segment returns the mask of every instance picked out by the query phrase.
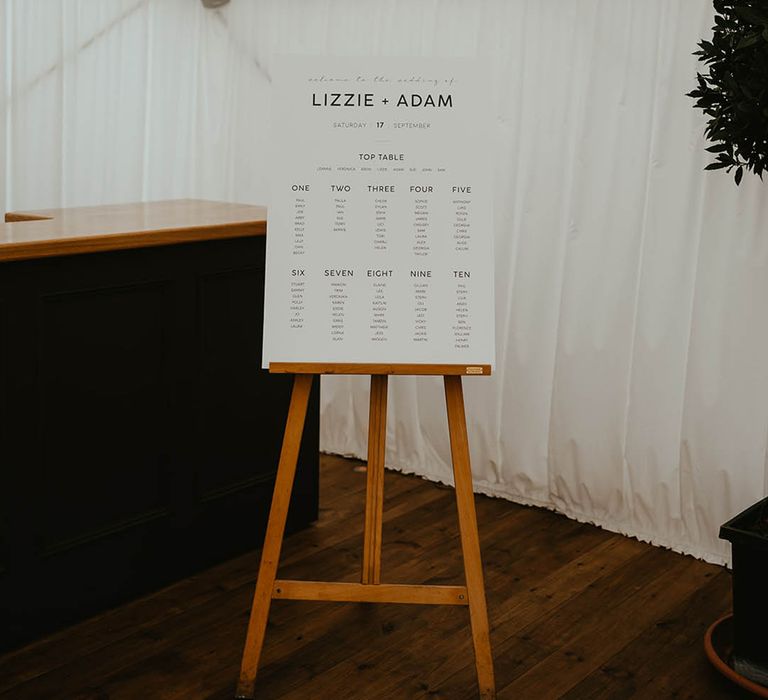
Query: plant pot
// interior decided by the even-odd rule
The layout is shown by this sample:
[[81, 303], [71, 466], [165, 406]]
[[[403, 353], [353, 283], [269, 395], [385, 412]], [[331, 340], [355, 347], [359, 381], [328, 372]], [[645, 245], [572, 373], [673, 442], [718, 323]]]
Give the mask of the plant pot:
[[720, 528], [720, 538], [730, 541], [732, 546], [733, 630], [733, 647], [732, 666], [736, 672], [761, 685], [768, 687], [768, 498], [764, 498], [726, 523]]

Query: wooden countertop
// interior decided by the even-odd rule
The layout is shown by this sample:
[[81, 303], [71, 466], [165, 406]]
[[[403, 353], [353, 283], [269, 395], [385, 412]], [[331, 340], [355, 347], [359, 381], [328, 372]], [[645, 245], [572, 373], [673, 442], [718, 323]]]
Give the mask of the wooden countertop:
[[6, 213], [4, 224], [0, 222], [0, 262], [183, 243], [216, 239], [266, 235], [266, 207], [201, 200], [170, 200], [165, 201]]

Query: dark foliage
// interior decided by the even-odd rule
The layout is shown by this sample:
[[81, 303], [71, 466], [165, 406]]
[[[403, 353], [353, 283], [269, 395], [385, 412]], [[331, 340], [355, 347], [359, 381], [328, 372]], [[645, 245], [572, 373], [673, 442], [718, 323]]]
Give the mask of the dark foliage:
[[715, 144], [706, 150], [716, 154], [716, 161], [706, 166], [707, 170], [722, 169], [733, 170], [736, 184], [740, 183], [745, 170], [751, 170], [762, 178], [763, 172], [768, 170], [768, 0], [714, 0], [715, 24], [711, 41], [702, 40], [699, 44], [700, 50], [694, 53], [709, 68], [707, 73], [697, 75], [698, 87], [687, 95], [697, 100], [695, 106], [702, 109], [709, 118], [705, 132], [706, 138]]

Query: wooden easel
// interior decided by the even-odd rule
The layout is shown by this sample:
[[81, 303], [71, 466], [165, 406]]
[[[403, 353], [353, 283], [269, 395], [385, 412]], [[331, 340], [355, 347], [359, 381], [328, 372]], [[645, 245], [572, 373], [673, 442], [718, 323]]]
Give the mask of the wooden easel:
[[[254, 698], [254, 687], [272, 599], [312, 600], [357, 602], [438, 604], [468, 606], [474, 648], [480, 698], [490, 700], [496, 697], [487, 612], [472, 482], [461, 375], [490, 375], [489, 365], [416, 365], [271, 363], [270, 372], [295, 374], [294, 382], [267, 529], [248, 628], [237, 691], [237, 698]], [[276, 580], [276, 576], [297, 459], [313, 377], [319, 374], [371, 374], [367, 483], [362, 574], [360, 583]], [[388, 375], [443, 375], [466, 586], [388, 584], [380, 582], [381, 560], [383, 494]]]

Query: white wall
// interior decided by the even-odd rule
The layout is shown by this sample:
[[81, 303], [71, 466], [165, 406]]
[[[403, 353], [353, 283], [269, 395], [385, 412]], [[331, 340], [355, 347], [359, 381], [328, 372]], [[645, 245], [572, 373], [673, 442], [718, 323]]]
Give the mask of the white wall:
[[[749, 176], [738, 190], [723, 173], [704, 173], [703, 118], [684, 95], [694, 85], [696, 43], [713, 22], [710, 0], [585, 0], [281, 1], [234, 0], [221, 11], [205, 10], [194, 0], [0, 0], [11, 99], [0, 113], [9, 117], [11, 138], [2, 157], [7, 178], [0, 181], [0, 206], [17, 209], [192, 196], [267, 204], [269, 170], [263, 158], [267, 136], [270, 56], [275, 52], [428, 55], [478, 55], [487, 59], [494, 77], [492, 100], [497, 119], [496, 188], [497, 369], [493, 378], [466, 380], [473, 462], [478, 490], [526, 503], [534, 503], [715, 561], [725, 561], [728, 547], [716, 538], [720, 523], [765, 493], [768, 422], [768, 233], [765, 185]], [[390, 466], [450, 482], [445, 418], [439, 381], [400, 379], [392, 381], [388, 459]], [[362, 380], [324, 381], [322, 443], [326, 450], [364, 455], [367, 391]]]

